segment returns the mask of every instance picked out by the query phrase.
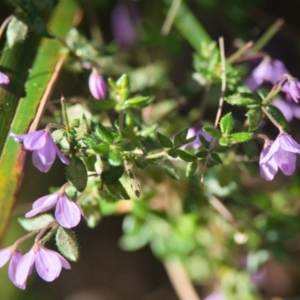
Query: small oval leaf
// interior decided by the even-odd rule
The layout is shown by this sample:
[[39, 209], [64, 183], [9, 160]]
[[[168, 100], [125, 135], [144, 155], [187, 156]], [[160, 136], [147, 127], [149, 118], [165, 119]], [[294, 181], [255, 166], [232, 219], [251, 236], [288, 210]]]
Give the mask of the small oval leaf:
[[58, 228], [56, 235], [56, 243], [58, 248], [62, 255], [71, 261], [77, 261], [79, 257], [79, 250], [77, 240], [73, 231], [60, 227]]
[[85, 165], [82, 161], [81, 159], [76, 156], [73, 156], [71, 160], [66, 172], [66, 174], [67, 178], [78, 191], [81, 192], [85, 189], [87, 182], [87, 171]]

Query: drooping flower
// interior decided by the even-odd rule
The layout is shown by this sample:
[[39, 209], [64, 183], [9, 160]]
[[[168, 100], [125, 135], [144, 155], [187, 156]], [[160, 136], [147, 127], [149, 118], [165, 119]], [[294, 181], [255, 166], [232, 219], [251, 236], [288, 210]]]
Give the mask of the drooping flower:
[[299, 81], [295, 79], [291, 79], [282, 87], [281, 91], [286, 92], [286, 95], [287, 99], [293, 99], [296, 103], [300, 102], [297, 100], [300, 99], [300, 83]]
[[260, 156], [260, 163], [259, 161], [260, 169], [260, 173], [263, 178], [269, 181], [273, 179], [279, 168], [285, 175], [290, 176], [295, 172], [296, 166], [296, 153], [300, 154], [300, 145], [293, 140], [288, 134], [280, 134], [276, 139], [271, 145], [265, 144]]
[[16, 142], [22, 143], [24, 147], [28, 150], [33, 151], [32, 156], [32, 160], [35, 167], [42, 172], [48, 172], [54, 162], [56, 154], [64, 164], [69, 164], [69, 160], [61, 153], [57, 146], [54, 142], [49, 132], [45, 130], [40, 130], [27, 134], [18, 135], [10, 132], [10, 136], [14, 138]]
[[282, 62], [278, 60], [272, 60], [269, 58], [267, 58], [262, 60], [260, 64], [255, 68], [247, 79], [246, 81], [246, 85], [252, 92], [254, 91], [265, 81], [275, 84], [280, 77], [284, 74], [289, 74], [289, 71], [287, 70]]
[[94, 68], [93, 69], [89, 78], [89, 88], [91, 93], [95, 99], [100, 100], [105, 98], [107, 90], [106, 83], [102, 75]]
[[10, 247], [0, 250], [0, 268], [3, 266], [10, 260], [8, 271], [9, 277], [12, 282], [18, 287], [22, 289], [26, 288], [25, 287], [24, 285], [19, 285], [16, 281], [16, 269], [19, 262], [22, 257], [22, 255], [20, 251], [19, 250], [15, 250], [11, 245]]
[[2, 72], [0, 72], [0, 85], [6, 85], [10, 83], [10, 80], [8, 76]]
[[55, 217], [57, 221], [62, 227], [69, 228], [75, 227], [79, 224], [81, 217], [83, 213], [80, 207], [73, 201], [68, 198], [64, 193], [59, 192], [53, 194], [42, 197], [38, 199], [33, 203], [32, 210], [26, 213], [25, 217], [29, 218], [46, 211], [56, 206], [55, 209]]
[[69, 262], [58, 253], [54, 251], [50, 250], [36, 244], [32, 249], [21, 258], [16, 266], [15, 281], [18, 287], [22, 289], [26, 289], [27, 277], [31, 274], [34, 263], [37, 272], [40, 277], [46, 281], [50, 282], [57, 278], [60, 274], [62, 267], [66, 269], [71, 269]]

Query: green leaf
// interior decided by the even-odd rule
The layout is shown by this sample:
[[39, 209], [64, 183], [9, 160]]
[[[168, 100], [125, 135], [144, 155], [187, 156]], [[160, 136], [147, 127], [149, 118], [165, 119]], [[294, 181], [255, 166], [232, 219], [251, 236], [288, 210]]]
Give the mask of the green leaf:
[[96, 135], [104, 142], [108, 144], [112, 144], [114, 140], [114, 137], [111, 131], [110, 131], [100, 123], [99, 123], [96, 129]]
[[194, 156], [182, 150], [178, 149], [177, 148], [178, 155], [181, 159], [188, 162], [192, 162], [196, 160], [197, 158]]
[[107, 170], [106, 170], [101, 173], [101, 177], [102, 181], [106, 184], [115, 184], [123, 174], [124, 172], [124, 167], [122, 166], [118, 166], [116, 167], [111, 167]]
[[178, 150], [176, 149], [171, 149], [168, 151], [168, 155], [174, 158], [177, 158], [178, 156]]
[[56, 244], [58, 248], [58, 249], [62, 255], [71, 261], [77, 261], [79, 257], [79, 249], [77, 240], [75, 235], [74, 232], [68, 229], [62, 228], [64, 227], [59, 227], [56, 234]]
[[186, 177], [190, 177], [192, 176], [196, 173], [198, 165], [197, 161], [193, 161], [195, 162], [191, 162], [187, 164], [186, 171]]
[[273, 105], [268, 105], [264, 107], [267, 109], [267, 110], [276, 121], [282, 126], [284, 130], [289, 131], [289, 125], [281, 111], [276, 107]]
[[198, 152], [194, 155], [198, 158], [201, 159], [202, 159], [206, 158], [208, 153], [208, 151], [206, 150], [202, 150]]
[[248, 141], [252, 138], [253, 134], [254, 133], [244, 132], [237, 132], [239, 133], [234, 133], [230, 135], [230, 138], [232, 142], [239, 143], [247, 142]]
[[211, 126], [204, 126], [203, 129], [203, 131], [211, 136], [212, 136], [219, 139], [220, 138], [222, 137], [222, 133], [217, 129]]
[[119, 88], [124, 89], [128, 89], [128, 90], [130, 89], [130, 85], [129, 78], [127, 74], [122, 74], [120, 78], [119, 77], [116, 83], [116, 86]]
[[125, 101], [123, 105], [124, 108], [130, 107], [135, 108], [143, 108], [147, 106], [153, 102], [154, 98], [155, 97], [146, 96], [143, 96], [139, 97], [131, 98]]
[[118, 166], [122, 164], [123, 163], [123, 159], [119, 150], [115, 149], [109, 152], [108, 160], [110, 164], [110, 165], [114, 166]]
[[209, 149], [210, 145], [210, 142], [206, 140], [204, 136], [200, 134], [199, 133], [199, 138], [203, 147], [206, 149]]
[[211, 156], [214, 161], [219, 164], [222, 164], [222, 161], [217, 153], [211, 153]]
[[230, 146], [231, 145], [231, 141], [230, 138], [220, 138], [219, 140], [219, 144], [222, 146]]
[[93, 106], [101, 110], [109, 110], [115, 108], [118, 103], [117, 101], [113, 100], [106, 100], [108, 99], [102, 100], [96, 100], [92, 99], [91, 102]]
[[76, 156], [73, 156], [67, 169], [66, 174], [67, 178], [79, 192], [81, 192], [85, 189], [87, 182], [87, 171], [85, 165], [82, 161], [81, 159]]
[[23, 228], [28, 231], [32, 231], [39, 230], [45, 227], [52, 222], [56, 220], [54, 218], [52, 215], [48, 214], [43, 214], [33, 218], [22, 218], [24, 217], [18, 218], [18, 221]]
[[238, 93], [236, 94], [235, 94], [225, 98], [225, 101], [230, 104], [233, 105], [243, 106], [254, 105], [260, 105], [261, 101], [261, 99], [257, 94], [247, 93]]
[[105, 184], [104, 187], [103, 191], [100, 192], [102, 198], [108, 201], [128, 200], [130, 200], [130, 198], [127, 192], [119, 180], [118, 180], [113, 183], [115, 184]]
[[104, 143], [100, 144], [99, 144], [92, 147], [94, 151], [98, 154], [103, 155], [107, 155], [109, 153], [110, 149], [110, 145], [106, 144], [102, 144]]
[[249, 109], [246, 115], [248, 118], [249, 127], [249, 131], [253, 131], [257, 129], [261, 121], [263, 116], [263, 112], [260, 107], [259, 108], [255, 108]]
[[166, 160], [163, 165], [163, 168], [168, 175], [173, 179], [178, 180], [180, 179], [180, 177], [177, 171], [174, 166], [170, 161]]
[[167, 137], [158, 132], [157, 133], [157, 137], [161, 145], [166, 148], [172, 148], [173, 146], [173, 142]]
[[28, 25], [29, 29], [38, 35], [42, 37], [53, 38], [53, 37], [47, 30], [43, 20], [37, 13], [33, 12], [28, 12], [30, 13], [22, 14], [24, 13], [15, 15], [22, 21]]
[[187, 139], [186, 139], [188, 132], [188, 128], [185, 129], [181, 131], [177, 134], [175, 135], [174, 142], [174, 147], [177, 148], [185, 144], [186, 144]]
[[15, 17], [13, 17], [9, 23], [7, 28], [6, 35], [7, 39], [7, 43], [10, 48], [12, 48], [15, 44], [24, 42], [27, 36], [28, 32], [28, 26], [22, 21]]
[[233, 129], [234, 124], [234, 120], [232, 116], [231, 112], [223, 116], [220, 121], [220, 128], [222, 133], [225, 134], [230, 134]]

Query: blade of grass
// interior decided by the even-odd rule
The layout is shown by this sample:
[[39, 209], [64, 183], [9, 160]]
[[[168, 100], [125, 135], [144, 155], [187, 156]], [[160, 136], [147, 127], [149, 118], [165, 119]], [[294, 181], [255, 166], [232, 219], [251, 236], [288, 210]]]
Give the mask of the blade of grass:
[[[61, 45], [57, 40], [51, 39], [43, 39], [38, 49], [37, 54], [34, 60], [30, 76], [25, 85], [26, 96], [18, 100], [18, 94], [14, 91], [6, 91], [14, 94], [15, 98], [13, 100], [18, 105], [11, 127], [10, 131], [18, 134], [27, 132], [29, 130], [34, 130], [38, 123], [41, 114], [55, 82], [62, 64], [64, 57], [60, 56]], [[0, 242], [3, 237], [14, 205], [16, 194], [21, 183], [25, 154], [20, 145], [14, 142], [12, 138], [7, 138], [5, 143], [0, 161]], [[78, 9], [78, 5], [76, 1], [72, 0], [61, 1], [53, 13], [48, 23], [48, 27], [58, 36], [63, 40], [72, 25]], [[18, 79], [19, 66], [16, 64], [9, 67]], [[6, 136], [9, 130], [9, 123], [3, 134]], [[19, 53], [22, 58], [27, 52]]]

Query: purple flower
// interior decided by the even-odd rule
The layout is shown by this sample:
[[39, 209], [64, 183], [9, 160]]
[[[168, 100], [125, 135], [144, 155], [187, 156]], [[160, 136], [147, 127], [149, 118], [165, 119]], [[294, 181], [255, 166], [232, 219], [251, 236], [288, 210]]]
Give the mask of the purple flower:
[[265, 145], [261, 153], [259, 165], [260, 165], [260, 173], [263, 178], [268, 181], [272, 180], [277, 172], [279, 167], [285, 175], [290, 176], [295, 172], [296, 164], [296, 153], [300, 154], [300, 145], [295, 142], [288, 134], [280, 134], [277, 138], [271, 145]]
[[63, 258], [60, 254], [54, 251], [45, 248], [41, 246], [36, 245], [20, 259], [16, 267], [15, 281], [16, 281], [18, 287], [22, 289], [26, 289], [27, 277], [31, 274], [34, 263], [36, 269], [39, 276], [46, 281], [50, 282], [57, 278], [60, 274], [62, 267], [66, 269], [70, 269], [71, 267], [67, 260]]
[[270, 103], [280, 109], [285, 118], [288, 122], [291, 122], [293, 118], [297, 118], [300, 119], [300, 106], [292, 102], [288, 102], [280, 99], [281, 98], [277, 98], [273, 100], [272, 99], [272, 103]]
[[203, 299], [205, 300], [225, 300], [225, 298], [222, 294], [214, 293], [209, 295], [205, 298]]
[[288, 74], [289, 72], [281, 61], [277, 60], [270, 60], [270, 58], [266, 58], [268, 59], [261, 60], [263, 61], [255, 68], [247, 79], [246, 81], [246, 85], [251, 91], [255, 91], [264, 81], [267, 81], [273, 84], [275, 84], [280, 77], [284, 74]]
[[75, 202], [71, 200], [63, 193], [56, 193], [49, 195], [45, 196], [38, 199], [33, 203], [32, 210], [24, 215], [28, 218], [32, 217], [38, 214], [46, 211], [56, 206], [55, 211], [55, 217], [57, 221], [62, 227], [69, 228], [75, 227], [79, 224], [81, 217], [83, 213], [80, 207]]
[[10, 262], [8, 270], [9, 277], [12, 282], [18, 287], [22, 289], [26, 288], [24, 287], [26, 286], [20, 285], [16, 282], [16, 269], [19, 262], [22, 257], [22, 255], [19, 250], [14, 250], [14, 248], [12, 246], [1, 250], [0, 251], [0, 268], [3, 266], [10, 260]]
[[48, 172], [54, 161], [56, 154], [64, 164], [69, 164], [69, 160], [61, 153], [57, 146], [54, 142], [49, 132], [45, 130], [36, 131], [28, 134], [19, 135], [12, 133], [8, 134], [15, 139], [16, 142], [22, 143], [27, 150], [33, 151], [32, 156], [32, 160], [35, 167], [42, 172]]
[[0, 73], [0, 85], [5, 85], [9, 84], [10, 81], [9, 77], [5, 74], [1, 72]]
[[106, 96], [107, 89], [105, 81], [102, 75], [94, 68], [93, 69], [89, 78], [89, 87], [90, 91], [94, 98], [100, 100], [100, 99], [104, 99]]
[[122, 46], [127, 47], [132, 47], [136, 42], [137, 37], [135, 27], [135, 19], [138, 19], [137, 14], [133, 5], [126, 6], [122, 4], [117, 4], [113, 9], [111, 15], [111, 20], [112, 32], [114, 37]]
[[291, 79], [285, 84], [281, 90], [285, 92], [286, 92], [286, 97], [289, 99], [293, 99], [296, 103], [300, 102], [297, 100], [300, 99], [300, 82], [294, 79]]

